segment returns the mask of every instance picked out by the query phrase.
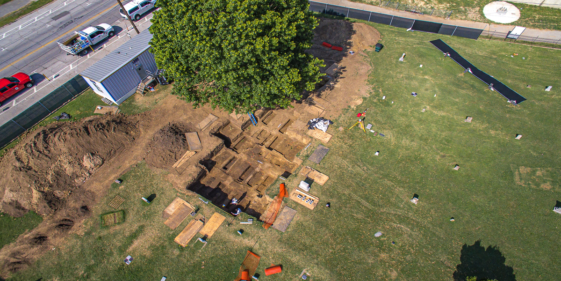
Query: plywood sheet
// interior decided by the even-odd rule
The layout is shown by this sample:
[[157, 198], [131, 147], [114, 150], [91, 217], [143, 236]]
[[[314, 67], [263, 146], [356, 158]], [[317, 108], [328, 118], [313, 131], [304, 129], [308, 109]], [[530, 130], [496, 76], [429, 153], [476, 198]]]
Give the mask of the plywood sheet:
[[296, 188], [290, 193], [290, 199], [312, 210], [316, 207], [319, 202], [319, 198], [315, 196], [309, 194], [300, 189]]
[[202, 235], [206, 235], [208, 239], [209, 238], [211, 237], [220, 226], [225, 219], [226, 218], [222, 215], [218, 213], [214, 213], [208, 221], [200, 231], [201, 236]]
[[193, 151], [200, 150], [202, 149], [202, 145], [201, 143], [197, 132], [187, 132], [189, 133], [185, 133], [186, 139], [188, 143], [189, 147], [189, 150]]
[[164, 223], [165, 224], [172, 229], [176, 229], [191, 212], [193, 212], [193, 209], [192, 209], [187, 206], [183, 204], [179, 204], [179, 205], [176, 209], [171, 215]]
[[184, 247], [187, 246], [188, 242], [196, 235], [203, 226], [203, 222], [202, 222], [198, 220], [192, 220], [185, 228], [174, 240], [175, 242]]
[[194, 207], [190, 204], [184, 200], [178, 197], [174, 199], [171, 204], [167, 206], [162, 215], [163, 219], [166, 219], [170, 217], [176, 210], [178, 208], [182, 205], [184, 205], [188, 207], [189, 208], [194, 210]]
[[272, 227], [273, 228], [278, 230], [282, 232], [285, 232], [295, 216], [297, 212], [297, 211], [287, 206], [286, 205], [276, 219]]
[[316, 183], [323, 185], [326, 183], [329, 178], [327, 175], [323, 174], [316, 170], [311, 168], [311, 167], [306, 166], [300, 170], [300, 175], [302, 175], [311, 179]]
[[207, 117], [198, 124], [199, 129], [202, 130], [206, 129], [208, 126], [218, 119], [219, 118], [213, 115], [214, 114], [209, 114]]
[[255, 274], [260, 261], [260, 256], [257, 255], [250, 251], [249, 250], [243, 261], [241, 267], [240, 265], [239, 273], [235, 281], [240, 281], [241, 279], [241, 275], [243, 271], [248, 270], [249, 272], [249, 276], [254, 276]]
[[307, 131], [307, 135], [319, 140], [324, 143], [328, 143], [332, 137], [332, 135], [328, 133], [326, 133], [318, 129], [312, 129], [314, 130], [309, 130]]
[[172, 168], [176, 168], [181, 166], [187, 161], [194, 155], [196, 154], [196, 151], [191, 151], [189, 150], [172, 166]]
[[309, 160], [317, 164], [319, 164], [329, 151], [329, 148], [322, 146], [324, 145], [319, 145], [312, 155], [309, 158]]

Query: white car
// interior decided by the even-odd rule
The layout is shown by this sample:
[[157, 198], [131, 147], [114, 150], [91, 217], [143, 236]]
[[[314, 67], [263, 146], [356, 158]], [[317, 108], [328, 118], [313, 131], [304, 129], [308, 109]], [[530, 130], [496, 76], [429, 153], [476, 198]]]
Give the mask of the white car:
[[[148, 12], [155, 7], [156, 0], [134, 0], [133, 2], [127, 3], [124, 7], [131, 19], [138, 21], [142, 15], [146, 14]], [[126, 15], [124, 13], [123, 9], [120, 9], [120, 13], [122, 17], [126, 18]]]
[[113, 28], [110, 24], [103, 23], [96, 26], [92, 26], [85, 28], [87, 29], [82, 30], [83, 33], [87, 35], [92, 45], [94, 45], [98, 43], [106, 38], [114, 36], [115, 33]]

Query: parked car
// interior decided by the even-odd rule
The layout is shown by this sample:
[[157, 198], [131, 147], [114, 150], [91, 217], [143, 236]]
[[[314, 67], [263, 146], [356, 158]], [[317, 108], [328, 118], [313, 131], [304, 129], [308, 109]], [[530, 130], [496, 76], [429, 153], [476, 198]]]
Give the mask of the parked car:
[[82, 54], [84, 55], [88, 53], [90, 48], [88, 47], [95, 45], [100, 42], [106, 38], [114, 36], [115, 34], [113, 27], [110, 24], [103, 23], [96, 26], [91, 26], [81, 31], [77, 31], [69, 38], [61, 42], [57, 42], [61, 49], [72, 55]]
[[[124, 5], [125, 10], [127, 10], [129, 15], [132, 20], [133, 18], [136, 22], [137, 21], [139, 20], [141, 16], [145, 14], [155, 7], [156, 0], [133, 0], [133, 1]], [[126, 16], [123, 11], [123, 9], [120, 9], [120, 13], [122, 17], [126, 18]]]
[[20, 72], [10, 77], [0, 78], [0, 106], [6, 100], [17, 93], [25, 88], [29, 88], [33, 87], [33, 82], [30, 76], [24, 73]]

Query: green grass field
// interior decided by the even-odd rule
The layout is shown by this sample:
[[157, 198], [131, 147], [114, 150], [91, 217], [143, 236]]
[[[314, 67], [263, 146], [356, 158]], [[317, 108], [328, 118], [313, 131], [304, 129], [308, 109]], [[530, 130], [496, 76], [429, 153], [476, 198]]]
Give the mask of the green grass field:
[[[411, 10], [415, 6], [417, 11], [421, 11], [426, 14], [442, 17], [450, 16], [451, 19], [459, 19], [484, 22], [488, 23], [497, 24], [486, 19], [483, 13], [484, 6], [495, 0], [431, 0], [421, 1], [399, 0], [391, 0], [391, 2], [378, 0], [351, 0], [351, 1], [373, 5], [401, 10], [406, 10], [409, 5]], [[510, 25], [517, 25], [529, 28], [546, 29], [561, 30], [561, 24], [560, 9], [541, 6], [513, 3], [511, 3], [519, 8], [521, 15], [520, 19]]]
[[17, 218], [12, 217], [4, 213], [0, 212], [0, 248], [6, 245], [15, 241], [19, 235], [25, 233], [25, 231], [30, 230], [34, 228], [42, 221], [42, 217], [34, 212], [30, 211], [25, 215], [23, 217]]
[[[284, 202], [299, 212], [286, 233], [263, 229], [260, 224], [240, 225], [247, 217], [236, 218], [230, 226], [223, 224], [203, 249], [192, 240], [185, 249], [172, 241], [192, 218], [188, 217], [175, 231], [163, 225], [162, 211], [177, 195], [198, 206], [208, 219], [216, 207], [204, 204], [195, 197], [180, 195], [164, 179], [165, 173], [151, 170], [142, 161], [122, 177], [124, 184], [111, 188], [86, 221], [82, 232], [69, 237], [66, 244], [47, 254], [29, 268], [14, 275], [13, 280], [156, 280], [164, 276], [172, 280], [233, 280], [247, 250], [252, 250], [262, 257], [258, 270], [262, 280], [296, 280], [304, 268], [312, 275], [313, 280], [464, 280], [469, 276], [501, 280], [557, 280], [561, 259], [559, 234], [561, 215], [552, 212], [557, 200], [561, 200], [560, 175], [560, 83], [561, 70], [558, 66], [560, 51], [484, 40], [473, 40], [405, 30], [382, 25], [373, 25], [381, 32], [384, 49], [379, 53], [369, 53], [368, 59], [373, 67], [368, 83], [372, 85], [371, 96], [356, 110], [347, 109], [329, 130], [335, 135], [328, 146], [331, 150], [319, 166], [306, 160], [303, 165], [309, 165], [328, 175], [330, 179], [325, 186], [312, 185], [311, 193], [320, 197], [320, 204], [313, 212], [289, 200]], [[428, 41], [441, 38], [477, 67], [495, 77], [528, 99], [517, 106], [510, 105], [499, 93], [488, 90], [485, 84], [471, 75], [462, 75], [462, 68], [431, 45]], [[126, 223], [105, 229], [100, 228], [99, 215], [114, 210], [106, 205], [117, 195], [127, 199], [120, 208], [126, 211]], [[369, 108], [366, 120], [387, 137], [372, 136], [356, 129], [339, 131], [340, 126], [347, 128], [356, 121], [356, 112]], [[265, 277], [264, 270], [272, 264], [283, 264], [282, 274]], [[142, 205], [141, 196], [158, 195], [151, 205]], [[305, 160], [319, 143], [315, 143], [300, 155]], [[123, 261], [128, 254], [135, 258], [131, 265], [126, 266]], [[296, 185], [297, 179], [293, 175], [287, 180], [290, 188]], [[415, 193], [419, 195], [419, 205], [408, 202]], [[407, 54], [405, 62], [397, 62], [403, 52]], [[272, 186], [267, 193], [275, 194], [279, 188]], [[241, 227], [246, 231], [242, 237], [235, 232]], [[463, 122], [467, 115], [473, 117], [473, 123]], [[554, 86], [551, 92], [543, 91], [548, 84]], [[373, 236], [378, 230], [384, 233], [379, 239]], [[515, 134], [523, 134], [522, 140], [514, 140]], [[461, 166], [457, 172], [452, 169], [457, 164]], [[332, 208], [323, 207], [329, 201]]]

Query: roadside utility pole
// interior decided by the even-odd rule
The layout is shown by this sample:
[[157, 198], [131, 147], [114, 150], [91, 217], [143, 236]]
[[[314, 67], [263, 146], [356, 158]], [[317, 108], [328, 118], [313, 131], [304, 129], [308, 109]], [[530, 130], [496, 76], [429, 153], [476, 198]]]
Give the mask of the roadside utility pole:
[[119, 4], [123, 12], [134, 28], [138, 35], [140, 33], [136, 26], [130, 17], [127, 10], [125, 10], [125, 9], [121, 1], [122, 0], [117, 0], [117, 1]]

